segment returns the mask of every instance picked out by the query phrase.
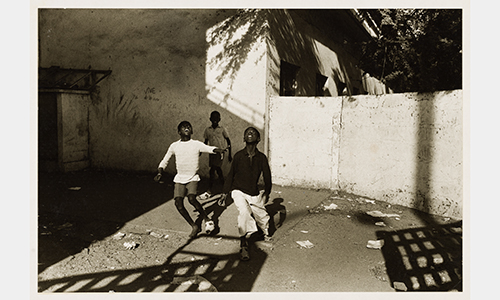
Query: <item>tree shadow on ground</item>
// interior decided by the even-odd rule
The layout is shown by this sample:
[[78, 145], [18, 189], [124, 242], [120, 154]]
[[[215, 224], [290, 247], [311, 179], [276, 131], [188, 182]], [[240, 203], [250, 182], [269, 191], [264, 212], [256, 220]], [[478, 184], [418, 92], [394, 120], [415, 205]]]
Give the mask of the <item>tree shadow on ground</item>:
[[383, 241], [382, 253], [385, 258], [387, 273], [394, 288], [400, 291], [463, 291], [462, 276], [463, 263], [462, 250], [462, 221], [443, 225], [437, 224], [419, 228], [413, 228], [395, 231], [377, 231], [377, 238]]

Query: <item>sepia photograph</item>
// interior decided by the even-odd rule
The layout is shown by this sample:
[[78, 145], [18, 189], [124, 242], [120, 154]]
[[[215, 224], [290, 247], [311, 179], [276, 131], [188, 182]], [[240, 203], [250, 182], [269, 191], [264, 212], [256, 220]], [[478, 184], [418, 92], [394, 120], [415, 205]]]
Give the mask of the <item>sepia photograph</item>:
[[31, 106], [36, 115], [32, 166], [31, 233], [32, 237], [30, 266], [34, 295], [96, 293], [238, 293], [290, 293], [285, 297], [300, 297], [301, 293], [334, 293], [384, 299], [409, 294], [417, 298], [423, 293], [468, 298], [468, 250], [465, 232], [469, 229], [468, 104], [469, 1], [458, 1], [453, 7], [425, 1], [401, 7], [352, 3], [348, 6], [331, 4], [315, 7], [275, 6], [160, 6], [135, 6], [63, 5], [34, 1], [31, 10], [33, 52]]

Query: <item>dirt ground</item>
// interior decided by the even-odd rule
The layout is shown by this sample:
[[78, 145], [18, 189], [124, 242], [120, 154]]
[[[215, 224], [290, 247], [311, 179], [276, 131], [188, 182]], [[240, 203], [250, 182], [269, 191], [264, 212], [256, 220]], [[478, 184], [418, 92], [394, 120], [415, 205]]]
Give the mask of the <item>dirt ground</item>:
[[[293, 197], [276, 197], [267, 209], [271, 212], [274, 240], [271, 244], [256, 240], [250, 252], [252, 259], [248, 262], [239, 261], [239, 241], [236, 237], [225, 234], [208, 235], [200, 234], [198, 238], [188, 241], [186, 232], [135, 225], [124, 226], [124, 222], [66, 214], [45, 209], [39, 211], [38, 250], [38, 292], [212, 292], [319, 292], [428, 291], [462, 291], [462, 225], [460, 221], [442, 217], [428, 215], [408, 208], [350, 194], [331, 192], [318, 204], [308, 208], [307, 212], [294, 221], [293, 207], [298, 205]], [[234, 204], [225, 213], [234, 213]]]

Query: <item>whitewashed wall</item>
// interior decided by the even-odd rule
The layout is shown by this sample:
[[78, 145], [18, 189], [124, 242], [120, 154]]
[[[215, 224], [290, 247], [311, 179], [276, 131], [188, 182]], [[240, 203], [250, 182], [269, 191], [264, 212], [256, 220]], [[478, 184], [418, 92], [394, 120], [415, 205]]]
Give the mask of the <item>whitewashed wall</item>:
[[270, 158], [274, 184], [333, 189], [338, 187], [338, 162], [340, 134], [340, 114], [342, 101], [341, 97], [329, 98], [289, 97], [276, 97], [271, 99], [269, 131], [270, 147]]
[[461, 218], [463, 205], [463, 132], [462, 91], [450, 91], [431, 94], [392, 94], [380, 96], [367, 96], [320, 98], [304, 98], [278, 97], [271, 100], [270, 120], [271, 164], [275, 182], [284, 185], [338, 189], [395, 204], [400, 204], [438, 215]]

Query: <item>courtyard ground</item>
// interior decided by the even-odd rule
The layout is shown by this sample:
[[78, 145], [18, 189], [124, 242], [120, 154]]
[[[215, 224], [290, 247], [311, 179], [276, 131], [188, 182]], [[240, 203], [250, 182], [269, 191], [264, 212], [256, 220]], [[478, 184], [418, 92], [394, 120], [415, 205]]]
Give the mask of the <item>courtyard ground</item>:
[[[274, 185], [268, 210], [272, 218], [271, 225], [274, 241], [266, 243], [257, 239], [250, 250], [251, 260], [239, 261], [239, 241], [236, 224], [237, 210], [233, 203], [221, 208], [214, 200], [202, 203], [219, 225], [221, 231], [211, 235], [201, 234], [191, 242], [187, 238], [190, 228], [176, 210], [172, 200], [173, 188], [170, 178], [165, 178], [163, 183], [154, 183], [152, 174], [83, 171], [65, 174], [39, 174], [37, 207], [38, 231], [36, 243], [37, 253], [37, 293], [82, 292], [119, 293], [126, 292], [365, 292], [462, 291], [462, 251], [462, 221], [430, 215], [405, 207], [346, 193], [278, 186]], [[202, 181], [199, 186], [201, 192], [206, 183]], [[186, 203], [188, 209], [196, 216], [192, 208]]]

